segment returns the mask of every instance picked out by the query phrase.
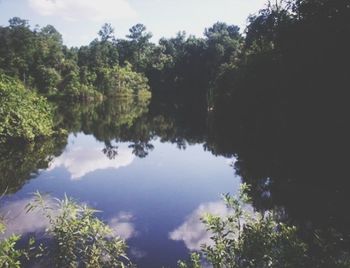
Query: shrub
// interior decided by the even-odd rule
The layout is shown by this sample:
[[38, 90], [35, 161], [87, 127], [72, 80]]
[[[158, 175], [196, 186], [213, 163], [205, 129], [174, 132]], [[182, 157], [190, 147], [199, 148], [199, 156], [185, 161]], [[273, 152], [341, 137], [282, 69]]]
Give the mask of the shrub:
[[53, 128], [52, 111], [50, 106], [45, 98], [39, 96], [34, 92], [25, 89], [22, 83], [14, 79], [0, 73], [0, 142], [4, 142], [9, 139], [15, 139], [19, 138], [24, 140], [31, 141], [40, 136], [49, 136], [53, 134]]
[[27, 206], [29, 211], [36, 209], [40, 209], [49, 220], [50, 226], [46, 231], [54, 244], [45, 249], [46, 262], [54, 262], [48, 263], [48, 267], [133, 267], [125, 253], [126, 245], [124, 241], [114, 235], [112, 230], [95, 216], [96, 211], [84, 205], [79, 205], [71, 199], [66, 197], [62, 200], [54, 199], [46, 202], [41, 193], [36, 192], [34, 201]]
[[[307, 246], [298, 238], [296, 228], [276, 221], [271, 214], [265, 215], [245, 211], [244, 206], [248, 200], [248, 196], [244, 193], [246, 185], [244, 185], [238, 197], [233, 197], [225, 194], [224, 199], [227, 207], [231, 209], [232, 213], [225, 217], [216, 216], [208, 214], [201, 220], [206, 224], [208, 231], [212, 233], [212, 238], [213, 245], [203, 245], [201, 254], [205, 262], [209, 262], [214, 268], [230, 267], [234, 268], [239, 267], [245, 268], [250, 267], [305, 267], [305, 261]], [[199, 253], [193, 253], [189, 264], [182, 261], [179, 262], [179, 268], [201, 268], [200, 257]]]
[[[19, 268], [21, 267], [20, 259], [23, 255], [22, 251], [15, 248], [16, 244], [20, 238], [21, 237], [17, 235], [13, 235], [8, 238], [1, 240], [0, 241], [0, 267], [4, 267]], [[0, 220], [0, 234], [3, 234], [5, 230], [5, 226]]]

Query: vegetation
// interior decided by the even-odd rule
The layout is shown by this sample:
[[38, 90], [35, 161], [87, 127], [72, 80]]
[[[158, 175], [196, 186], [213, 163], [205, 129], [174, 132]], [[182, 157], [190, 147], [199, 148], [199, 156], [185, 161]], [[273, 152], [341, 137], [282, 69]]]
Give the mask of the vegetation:
[[231, 213], [227, 216], [217, 216], [210, 214], [205, 215], [202, 220], [211, 236], [212, 243], [208, 245], [202, 245], [202, 250], [191, 254], [189, 262], [179, 261], [177, 267], [184, 268], [196, 268], [207, 267], [208, 264], [215, 268], [228, 267], [311, 267], [348, 267], [350, 263], [350, 257], [347, 251], [333, 252], [329, 243], [318, 239], [319, 246], [324, 249], [323, 256], [314, 259], [314, 245], [305, 242], [300, 235], [301, 230], [295, 226], [284, 223], [274, 211], [262, 213], [254, 212], [247, 205], [250, 199], [247, 193], [250, 189], [246, 184], [242, 184], [240, 193], [237, 197], [233, 197], [228, 194], [224, 195], [224, 200]]
[[[13, 235], [0, 241], [0, 263], [1, 267], [21, 267], [26, 263], [39, 263], [40, 265], [54, 267], [131, 267], [133, 266], [127, 257], [125, 252], [126, 248], [125, 242], [115, 235], [113, 231], [104, 223], [95, 217], [96, 210], [89, 208], [85, 205], [80, 205], [67, 197], [62, 200], [55, 199], [47, 200], [39, 193], [37, 192], [32, 203], [27, 205], [27, 212], [38, 210], [48, 219], [49, 227], [45, 232], [49, 239], [49, 246], [36, 242], [32, 237], [29, 242], [30, 249], [17, 249], [21, 237], [17, 235]], [[4, 225], [2, 222], [0, 226], [3, 233]], [[31, 250], [34, 254], [29, 254]]]
[[[204, 143], [205, 148], [214, 154], [237, 158], [234, 169], [250, 187], [249, 193], [253, 207], [265, 216], [252, 217], [244, 215], [241, 201], [227, 197], [227, 201], [234, 213], [228, 218], [206, 217], [205, 222], [213, 233], [214, 245], [203, 248], [204, 257], [215, 266], [242, 267], [280, 266], [281, 261], [294, 266], [344, 267], [348, 264], [349, 232], [350, 216], [346, 214], [348, 201], [347, 172], [349, 106], [347, 95], [348, 76], [350, 7], [347, 0], [281, 0], [268, 2], [265, 8], [249, 17], [245, 35], [234, 25], [218, 22], [206, 29], [201, 39], [181, 32], [171, 39], [162, 38], [157, 45], [150, 42], [151, 34], [142, 23], [133, 26], [125, 39], [116, 39], [111, 24], [103, 25], [96, 38], [89, 45], [78, 48], [68, 48], [63, 45], [61, 36], [51, 25], [31, 30], [27, 21], [17, 18], [10, 19], [9, 26], [0, 27], [0, 71], [0, 123], [0, 143], [19, 138], [30, 141], [40, 136], [51, 136], [53, 126], [51, 113], [55, 114], [55, 124], [72, 132], [92, 133], [107, 146], [104, 151], [108, 157], [113, 157], [117, 151], [111, 141], [131, 141], [134, 155], [145, 157], [153, 149], [152, 138], [157, 136], [182, 148], [188, 143]], [[0, 169], [5, 170], [1, 184], [2, 189], [9, 188], [11, 193], [20, 187], [32, 171], [47, 165], [46, 155], [52, 155], [52, 150], [37, 145], [23, 148], [24, 154], [4, 148], [0, 148]], [[46, 100], [38, 95], [53, 97], [68, 97], [74, 100], [100, 99], [95, 103], [65, 101], [56, 104], [53, 112]], [[192, 266], [201, 266], [201, 258], [194, 254]], [[8, 162], [7, 153], [19, 162], [13, 166]], [[10, 184], [12, 172], [18, 178], [18, 183]], [[116, 96], [124, 98], [117, 105], [113, 102]], [[151, 92], [153, 105], [148, 110]], [[34, 159], [38, 150], [39, 159]], [[308, 260], [301, 258], [306, 253]], [[272, 210], [275, 214], [264, 214]]]
[[[0, 69], [5, 73], [22, 81], [27, 88], [35, 89], [41, 94], [48, 96], [63, 96], [75, 99], [98, 99], [118, 90], [129, 94], [133, 93], [138, 94], [138, 90], [149, 91], [146, 79], [140, 74], [133, 71], [130, 64], [124, 68], [119, 65], [119, 52], [120, 48], [113, 35], [114, 30], [111, 25], [105, 23], [99, 32], [99, 38], [92, 41], [89, 46], [84, 46], [80, 48], [68, 48], [63, 45], [62, 37], [59, 32], [51, 25], [31, 30], [28, 21], [16, 17], [9, 20], [9, 26], [0, 28]], [[142, 27], [133, 28], [127, 53], [131, 55], [130, 62], [134, 62], [132, 56], [138, 54], [137, 59], [141, 61], [141, 54], [140, 50], [144, 47], [143, 43], [146, 42]]]
[[149, 89], [148, 82], [147, 78], [143, 75], [132, 70], [132, 67], [128, 62], [125, 67], [117, 66], [111, 69], [107, 69], [104, 75], [104, 79], [100, 81], [99, 87], [104, 87], [104, 91], [109, 97], [113, 96], [124, 97], [131, 97], [136, 96], [145, 99], [149, 99], [151, 96]]
[[[224, 199], [227, 206], [232, 212], [230, 216], [222, 217], [208, 214], [202, 219], [208, 229], [212, 234], [213, 245], [203, 245], [202, 253], [206, 262], [208, 262], [216, 268], [223, 267], [305, 267], [306, 249], [306, 245], [298, 237], [296, 228], [282, 223], [276, 220], [271, 214], [263, 215], [251, 212], [244, 207], [247, 203], [248, 197], [244, 192], [246, 185], [241, 185], [243, 186], [239, 197], [235, 198], [229, 195], [225, 195]], [[192, 254], [191, 263], [179, 262], [179, 267], [184, 268], [202, 268], [199, 254]]]
[[38, 96], [35, 92], [31, 92], [25, 89], [23, 85], [18, 81], [5, 75], [0, 73], [0, 100], [1, 104], [0, 111], [0, 143], [5, 142], [8, 138], [15, 139], [22, 139], [30, 141], [37, 137], [43, 137], [53, 135], [53, 123], [52, 116], [53, 116], [51, 108], [47, 101], [42, 97]]
[[1, 91], [0, 122], [0, 141], [3, 142], [7, 140], [20, 138], [29, 141], [41, 136], [48, 136], [52, 134], [52, 110], [43, 98], [37, 95], [42, 95], [52, 98], [62, 97], [77, 100], [86, 100], [108, 98], [116, 96], [122, 96], [130, 98], [136, 98], [146, 102], [151, 96], [147, 78], [142, 74], [135, 72], [130, 64], [125, 61], [125, 66], [118, 65], [118, 59], [117, 46], [111, 36], [113, 29], [109, 25], [104, 25], [99, 33], [101, 40], [96, 39], [87, 47], [82, 47], [78, 50], [73, 48], [69, 49], [63, 45], [61, 36], [54, 27], [49, 25], [40, 29], [31, 30], [27, 21], [18, 18], [14, 18], [9, 21], [10, 25], [6, 27], [0, 27], [0, 69], [1, 73], [0, 80]]
[[[212, 243], [202, 246], [201, 252], [192, 254], [189, 262], [179, 261], [178, 268], [198, 268], [205, 267], [209, 264], [216, 268], [228, 267], [347, 267], [350, 263], [350, 257], [345, 254], [340, 258], [335, 258], [327, 254], [320, 259], [314, 259], [308, 255], [314, 250], [300, 238], [300, 230], [296, 227], [282, 222], [274, 212], [263, 213], [253, 212], [248, 203], [250, 199], [247, 193], [249, 186], [242, 184], [238, 197], [233, 197], [228, 194], [224, 195], [224, 200], [231, 213], [226, 216], [218, 216], [211, 214], [204, 215], [202, 220], [211, 236]], [[20, 267], [24, 264], [30, 263], [53, 267], [134, 267], [125, 253], [126, 245], [124, 241], [117, 237], [109, 227], [94, 216], [97, 211], [89, 208], [85, 205], [79, 205], [67, 196], [63, 200], [53, 199], [47, 199], [37, 192], [33, 201], [27, 205], [27, 213], [37, 209], [48, 219], [49, 227], [44, 231], [49, 241], [29, 239], [27, 248], [17, 247], [21, 237], [17, 235], [13, 235], [0, 241], [0, 261], [1, 267]], [[6, 228], [1, 222], [1, 232]], [[327, 243], [323, 246], [328, 247]]]
[[[330, 225], [348, 237], [350, 218], [342, 212], [347, 202], [348, 188], [346, 161], [348, 138], [349, 106], [346, 102], [346, 86], [350, 82], [345, 67], [349, 58], [349, 40], [347, 40], [350, 9], [346, 1], [320, 1], [305, 0], [301, 1], [279, 1], [268, 6], [250, 18], [243, 49], [238, 61], [231, 63], [222, 69], [213, 88], [214, 101], [213, 124], [210, 128], [212, 142], [209, 146], [215, 154], [238, 156], [234, 170], [252, 187], [251, 191], [254, 207], [260, 210], [282, 209], [290, 216], [292, 223], [306, 228], [312, 222], [312, 230], [319, 229], [326, 231]], [[315, 251], [321, 257], [323, 249], [314, 244]]]
[[[0, 240], [0, 267], [6, 267], [21, 268], [20, 263], [21, 265], [20, 258], [22, 257], [23, 253], [22, 251], [15, 248], [16, 244], [20, 239], [20, 236], [16, 235], [13, 235], [8, 238]], [[0, 235], [4, 233], [6, 227], [5, 226], [1, 221], [0, 223]]]

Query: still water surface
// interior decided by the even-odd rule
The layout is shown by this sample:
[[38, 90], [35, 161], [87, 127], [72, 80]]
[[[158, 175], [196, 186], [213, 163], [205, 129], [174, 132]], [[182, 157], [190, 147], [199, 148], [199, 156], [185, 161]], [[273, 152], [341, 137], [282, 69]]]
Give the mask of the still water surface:
[[129, 257], [140, 267], [176, 267], [177, 260], [187, 258], [190, 251], [199, 249], [201, 244], [208, 242], [209, 237], [199, 219], [206, 212], [222, 215], [229, 213], [219, 197], [223, 193], [236, 193], [241, 180], [251, 186], [250, 194], [252, 207], [261, 212], [271, 210], [283, 222], [297, 226], [299, 235], [311, 249], [308, 253], [309, 267], [333, 267], [335, 262], [346, 263], [350, 255], [350, 217], [348, 211], [349, 198], [348, 189], [348, 151], [339, 138], [327, 140], [314, 135], [300, 135], [300, 129], [291, 127], [282, 131], [272, 124], [263, 125], [259, 131], [255, 131], [256, 122], [234, 120], [226, 114], [212, 114], [204, 107], [195, 103], [170, 105], [158, 101], [153, 104], [124, 100], [111, 100], [101, 103], [57, 103], [55, 122], [57, 127], [68, 130], [69, 135], [29, 144], [9, 144], [0, 146], [0, 191], [7, 194], [1, 199], [0, 214], [7, 219], [7, 234], [16, 233], [25, 235], [34, 232], [40, 233], [46, 226], [46, 221], [37, 213], [24, 214], [24, 208], [36, 190], [61, 198], [66, 194], [101, 211], [97, 216], [112, 227], [129, 245]]
[[199, 219], [206, 212], [211, 212], [222, 215], [228, 212], [220, 199], [220, 193], [236, 192], [240, 183], [240, 178], [235, 176], [231, 165], [234, 160], [215, 155], [204, 150], [203, 144], [186, 145], [185, 149], [169, 142], [161, 142], [159, 137], [155, 137], [149, 142], [153, 149], [149, 151], [147, 157], [139, 158], [133, 152], [132, 144], [127, 142], [112, 143], [117, 153], [109, 157], [104, 151], [105, 143], [98, 141], [91, 135], [78, 133], [69, 135], [67, 144], [62, 154], [52, 159], [48, 167], [41, 170], [18, 191], [14, 194], [8, 196], [3, 200], [2, 211], [10, 211], [7, 217], [11, 219], [8, 232], [23, 233], [38, 232], [46, 227], [43, 220], [39, 215], [25, 215], [22, 211], [25, 204], [29, 202], [32, 193], [38, 190], [60, 198], [66, 194], [101, 211], [98, 216], [109, 224], [122, 238], [126, 239], [129, 246], [129, 254], [133, 262], [140, 267], [175, 267], [177, 260], [187, 258], [189, 250], [199, 249], [201, 244], [208, 242], [209, 237]]

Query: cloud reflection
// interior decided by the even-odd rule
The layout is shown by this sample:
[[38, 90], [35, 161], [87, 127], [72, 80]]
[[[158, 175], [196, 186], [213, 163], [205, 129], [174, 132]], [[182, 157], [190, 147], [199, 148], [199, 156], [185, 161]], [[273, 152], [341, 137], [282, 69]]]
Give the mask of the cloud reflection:
[[115, 158], [109, 159], [103, 152], [104, 144], [94, 141], [82, 145], [76, 144], [72, 144], [69, 149], [65, 151], [62, 155], [57, 158], [53, 160], [48, 170], [49, 171], [59, 167], [65, 167], [70, 174], [72, 180], [77, 180], [82, 178], [87, 174], [97, 170], [101, 170], [111, 168], [118, 169], [118, 168], [127, 166], [131, 164], [135, 158], [133, 154], [131, 149], [121, 146], [118, 149], [118, 154]]
[[230, 211], [222, 201], [218, 202], [213, 202], [201, 204], [200, 206], [187, 217], [184, 223], [169, 234], [170, 239], [176, 241], [183, 241], [188, 249], [192, 251], [196, 251], [201, 249], [201, 245], [205, 244], [208, 245], [212, 245], [212, 242], [210, 238], [211, 233], [206, 230], [206, 226], [201, 222], [200, 218], [207, 213], [219, 216], [225, 216], [229, 215]]
[[[6, 226], [6, 230], [4, 234], [0, 236], [1, 237], [8, 237], [13, 234], [24, 235], [30, 233], [38, 233], [42, 232], [49, 227], [49, 222], [47, 218], [43, 215], [42, 209], [38, 208], [26, 214], [26, 205], [33, 202], [33, 198], [26, 198], [2, 205], [0, 209], [0, 217], [3, 219]], [[137, 235], [134, 225], [131, 222], [134, 217], [131, 213], [127, 212], [121, 212], [116, 216], [111, 218], [107, 223], [113, 231], [113, 236], [118, 236], [125, 240], [133, 237]], [[46, 200], [47, 203], [52, 201]]]
[[33, 199], [27, 198], [18, 201], [14, 201], [8, 204], [2, 205], [0, 209], [0, 214], [4, 219], [6, 226], [6, 230], [3, 236], [8, 237], [13, 234], [18, 234], [23, 235], [23, 234], [39, 232], [44, 231], [49, 225], [48, 219], [44, 216], [41, 209], [37, 209], [26, 214], [26, 205], [34, 200]]
[[126, 240], [133, 237], [137, 234], [135, 230], [134, 226], [131, 222], [132, 218], [133, 220], [133, 216], [131, 213], [127, 212], [120, 212], [118, 215], [112, 218], [108, 221], [108, 224], [114, 232], [114, 234], [120, 237], [125, 240]]

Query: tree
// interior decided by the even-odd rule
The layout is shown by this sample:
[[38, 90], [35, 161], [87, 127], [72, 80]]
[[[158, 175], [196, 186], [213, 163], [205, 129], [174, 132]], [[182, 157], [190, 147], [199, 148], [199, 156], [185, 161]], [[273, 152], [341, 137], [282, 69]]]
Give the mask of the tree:
[[220, 22], [218, 22], [209, 28], [206, 28], [204, 34], [209, 40], [213, 39], [217, 39], [218, 37], [223, 38], [223, 37], [236, 38], [240, 38], [240, 34], [239, 30], [240, 30], [238, 26], [234, 25], [227, 25], [226, 23]]
[[105, 42], [116, 39], [115, 38], [114, 35], [114, 29], [111, 24], [107, 23], [105, 23], [102, 27], [98, 33], [98, 34], [100, 37], [102, 42]]
[[147, 64], [146, 59], [147, 61], [147, 56], [149, 52], [148, 50], [151, 48], [150, 40], [152, 36], [152, 34], [151, 33], [146, 31], [146, 27], [142, 24], [137, 24], [130, 28], [129, 30], [130, 34], [125, 37], [129, 38], [131, 40], [129, 44], [132, 51], [133, 58], [131, 59], [131, 63], [139, 70], [144, 68]]
[[9, 27], [11, 28], [15, 28], [19, 27], [24, 28], [29, 28], [29, 25], [27, 20], [24, 20], [18, 17], [14, 17], [10, 19], [9, 20]]
[[143, 44], [149, 42], [149, 41], [152, 36], [153, 35], [149, 32], [146, 32], [147, 28], [142, 24], [137, 24], [133, 26], [129, 30], [130, 34], [126, 37], [137, 43], [141, 43]]

